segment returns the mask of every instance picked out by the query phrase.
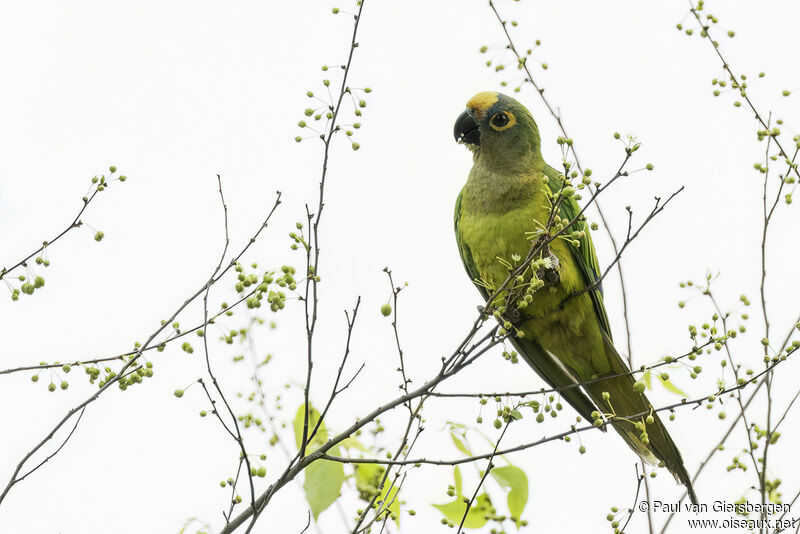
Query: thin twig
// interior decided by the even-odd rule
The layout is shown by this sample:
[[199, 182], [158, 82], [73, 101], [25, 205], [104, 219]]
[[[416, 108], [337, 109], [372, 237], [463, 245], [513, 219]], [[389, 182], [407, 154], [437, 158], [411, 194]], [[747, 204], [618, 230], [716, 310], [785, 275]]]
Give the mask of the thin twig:
[[[630, 507], [628, 512], [627, 519], [618, 532], [624, 532], [626, 528], [633, 516], [636, 509], [636, 504], [638, 501], [641, 486], [643, 481], [645, 481], [645, 473], [639, 474], [637, 465], [636, 470], [637, 482], [636, 491], [634, 499], [634, 505]], [[649, 525], [652, 531], [652, 524]], [[649, 503], [649, 496], [648, 501]]]
[[[51, 239], [43, 241], [42, 246], [37, 249], [20, 260], [10, 267], [0, 269], [0, 280], [20, 266], [25, 266], [30, 259], [44, 251], [47, 247], [52, 245], [72, 230], [83, 225], [81, 217], [95, 197], [107, 187], [109, 182], [103, 182], [105, 183], [93, 185], [93, 190], [91, 194], [82, 198], [82, 205], [70, 224]], [[103, 185], [102, 189], [98, 186]]]
[[181, 312], [199, 297], [207, 288], [220, 280], [226, 273], [250, 247], [256, 240], [268, 223], [272, 215], [280, 203], [280, 192], [278, 192], [276, 200], [272, 208], [259, 228], [228, 266], [221, 270], [215, 278], [211, 278], [206, 282], [179, 306], [173, 313], [168, 320], [162, 322], [158, 327], [127, 361], [116, 375], [108, 379], [104, 385], [78, 405], [69, 410], [44, 438], [25, 454], [16, 467], [9, 482], [0, 495], [0, 504], [16, 482], [19, 473], [29, 459], [47, 443], [51, 440], [58, 430], [77, 413], [96, 400], [107, 390], [124, 376], [126, 371], [136, 363], [144, 351], [162, 331], [175, 320]]
[[[488, 453], [450, 460], [432, 460], [425, 458], [419, 458], [408, 460], [400, 460], [364, 458], [354, 459], [329, 455], [326, 452], [322, 454], [322, 458], [333, 461], [355, 464], [365, 463], [391, 465], [423, 464], [452, 466], [489, 458], [492, 455]], [[601, 427], [593, 424], [579, 427], [573, 425], [569, 430], [531, 442], [504, 449], [497, 454], [502, 455], [529, 449], [548, 442], [562, 439], [566, 436]], [[655, 413], [670, 411], [682, 407], [696, 407], [708, 401], [710, 394], [690, 400], [682, 399], [681, 401], [638, 413], [626, 416], [626, 420], [634, 420]], [[747, 387], [772, 370], [786, 360], [779, 359], [749, 380], [742, 384], [738, 384], [722, 390], [715, 391], [712, 395], [719, 397]], [[608, 419], [612, 422], [617, 418], [612, 417]]]
[[310, 213], [306, 207], [308, 219], [312, 227], [312, 234], [307, 249], [307, 268], [304, 300], [306, 321], [307, 353], [307, 360], [306, 379], [304, 389], [304, 404], [305, 408], [302, 438], [300, 448], [300, 457], [305, 456], [309, 432], [309, 398], [313, 366], [313, 339], [318, 316], [318, 291], [320, 247], [319, 242], [319, 225], [324, 207], [324, 196], [331, 142], [335, 133], [339, 131], [337, 124], [344, 94], [349, 93], [347, 82], [355, 50], [358, 46], [357, 39], [358, 31], [364, 4], [363, 0], [358, 3], [358, 12], [354, 16], [353, 29], [348, 58], [344, 68], [339, 94], [335, 106], [329, 106], [332, 116], [327, 127], [327, 133], [323, 136], [324, 148], [317, 209], [315, 214]]
[[487, 468], [484, 470], [483, 474], [470, 499], [466, 504], [465, 512], [464, 513], [459, 524], [457, 534], [461, 534], [465, 522], [473, 503], [477, 497], [479, 491], [494, 466], [493, 461], [497, 453], [500, 444], [508, 428], [513, 420], [513, 418], [509, 418], [504, 427], [500, 435], [488, 460]]

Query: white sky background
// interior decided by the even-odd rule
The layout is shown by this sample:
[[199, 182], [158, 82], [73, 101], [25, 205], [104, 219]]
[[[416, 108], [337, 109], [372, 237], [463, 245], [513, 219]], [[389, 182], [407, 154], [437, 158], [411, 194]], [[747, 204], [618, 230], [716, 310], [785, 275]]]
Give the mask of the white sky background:
[[[0, 21], [0, 266], [14, 263], [71, 220], [92, 177], [114, 164], [130, 179], [101, 195], [82, 218], [107, 236], [99, 245], [84, 228], [51, 247], [45, 288], [15, 303], [0, 297], [0, 369], [52, 360], [66, 361], [119, 353], [147, 335], [207, 278], [217, 261], [223, 237], [215, 174], [223, 175], [234, 251], [255, 231], [280, 188], [284, 201], [267, 232], [246, 257], [264, 266], [303, 265], [286, 236], [316, 197], [322, 144], [294, 141], [310, 89], [321, 95], [322, 65], [344, 62], [352, 18], [331, 15], [328, 2], [79, 2], [3, 3]], [[362, 149], [353, 153], [343, 136], [333, 144], [322, 229], [321, 308], [312, 400], [323, 404], [344, 343], [344, 310], [363, 298], [349, 369], [367, 364], [355, 385], [335, 403], [328, 425], [341, 429], [396, 392], [398, 380], [389, 322], [378, 311], [390, 293], [381, 269], [387, 265], [410, 287], [402, 293], [400, 327], [409, 371], [419, 384], [467, 331], [480, 299], [462, 269], [452, 230], [452, 205], [472, 163], [468, 151], [452, 142], [452, 124], [474, 92], [499, 88], [500, 77], [482, 65], [481, 44], [504, 46], [501, 30], [485, 2], [367, 2], [352, 73], [352, 85], [373, 87], [356, 138]], [[533, 71], [561, 111], [584, 164], [601, 180], [613, 174], [624, 153], [612, 132], [634, 133], [643, 144], [631, 169], [652, 161], [657, 170], [627, 178], [600, 199], [619, 236], [624, 230], [627, 204], [643, 217], [654, 197], [687, 187], [625, 255], [635, 360], [639, 365], [687, 349], [686, 323], [702, 323], [711, 313], [699, 298], [680, 311], [678, 281], [702, 278], [707, 268], [723, 271], [716, 285], [723, 308], [736, 305], [743, 291], [755, 302], [758, 290], [761, 180], [751, 165], [764, 156], [750, 112], [732, 107], [733, 94], [714, 99], [710, 82], [720, 67], [709, 45], [674, 30], [688, 9], [685, 3], [532, 2], [499, 4], [502, 11], [522, 24], [513, 34], [523, 49], [542, 39], [534, 58], [551, 66], [545, 72], [532, 61]], [[191, 357], [175, 346], [154, 357], [156, 376], [123, 394], [114, 387], [88, 409], [76, 434], [56, 458], [14, 489], [0, 508], [0, 531], [9, 533], [176, 532], [194, 515], [219, 526], [229, 493], [217, 484], [232, 474], [237, 448], [213, 419], [196, 416], [207, 405], [198, 386], [178, 400], [171, 394], [204, 373], [197, 337]], [[577, 442], [548, 444], [510, 457], [530, 478], [527, 532], [600, 530], [609, 506], [628, 507], [633, 500], [635, 457], [616, 435], [590, 432], [582, 436], [588, 454], [578, 455]], [[721, 21], [716, 33], [737, 72], [768, 74], [749, 90], [756, 103], [785, 120], [786, 144], [798, 119], [797, 97], [782, 98], [781, 89], [800, 89], [795, 63], [797, 2], [709, 4]], [[70, 408], [94, 390], [75, 368], [68, 392], [47, 393], [48, 372], [34, 385], [26, 373], [0, 376], [0, 479], [4, 485], [14, 465]], [[769, 302], [777, 339], [797, 317], [797, 212], [779, 205], [770, 245]], [[272, 390], [303, 379], [304, 346], [301, 306], [289, 301], [275, 331], [258, 337], [259, 351], [275, 355], [263, 378]], [[418, 516], [402, 518], [402, 532], [448, 532], [428, 503], [444, 501], [451, 468], [428, 468], [409, 477], [403, 495]], [[445, 389], [453, 391], [525, 390], [543, 385], [534, 372], [490, 354]], [[702, 408], [668, 425], [691, 473], [729, 424]], [[430, 402], [426, 428], [413, 456], [454, 458], [459, 454], [440, 430], [444, 421], [474, 422], [477, 402]], [[696, 486], [702, 501], [737, 500], [747, 482], [741, 474], [722, 474], [743, 436], [742, 430]], [[284, 488], [259, 524], [257, 532], [299, 532], [306, 523], [305, 505], [296, 484]], [[240, 348], [213, 346], [214, 363], [228, 392], [247, 389], [246, 368], [229, 364]], [[539, 121], [547, 161], [558, 165], [555, 124], [528, 87], [519, 96]], [[790, 497], [797, 489], [799, 472], [788, 441], [770, 453], [770, 476], [780, 476]], [[521, 443], [563, 430], [573, 415], [536, 425], [530, 416], [513, 426], [504, 444]], [[673, 369], [673, 380], [695, 396], [713, 391], [719, 356], [713, 355], [697, 383]], [[616, 274], [604, 283], [615, 340], [623, 347], [624, 332]], [[758, 309], [751, 307], [751, 333], [733, 345], [760, 369]], [[776, 379], [779, 408], [793, 395], [800, 367], [789, 360]], [[656, 497], [670, 501], [681, 491], [663, 471], [651, 487]], [[343, 523], [333, 507], [321, 516], [318, 532], [341, 532]], [[600, 231], [594, 237], [602, 264], [613, 256]], [[286, 395], [286, 418], [291, 418], [300, 400], [296, 388]], [[276, 474], [282, 455], [264, 445], [271, 460], [267, 480]], [[230, 284], [216, 288], [212, 303], [231, 300]], [[655, 404], [675, 402], [676, 397], [660, 390], [650, 394]], [[186, 326], [202, 320], [194, 307], [180, 321]], [[468, 492], [478, 480], [473, 469], [464, 469]], [[642, 532], [644, 515], [636, 514], [629, 532]], [[484, 411], [484, 431], [494, 436], [489, 409]], [[790, 440], [797, 419], [783, 427]]]

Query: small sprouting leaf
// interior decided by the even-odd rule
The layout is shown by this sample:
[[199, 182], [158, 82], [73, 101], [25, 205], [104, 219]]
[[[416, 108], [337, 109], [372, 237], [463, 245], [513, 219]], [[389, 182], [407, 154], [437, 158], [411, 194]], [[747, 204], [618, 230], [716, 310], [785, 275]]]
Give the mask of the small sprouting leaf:
[[648, 390], [652, 389], [652, 378], [650, 370], [648, 370], [642, 375], [642, 379], [645, 383]]
[[672, 393], [683, 397], [687, 397], [687, 394], [674, 385], [668, 378], [664, 379], [659, 374], [659, 379], [663, 387], [668, 391]]
[[451, 431], [450, 434], [452, 440], [457, 449], [461, 452], [467, 456], [472, 456], [470, 449], [466, 445], [462, 439], [456, 433]]
[[526, 475], [522, 469], [512, 465], [494, 468], [490, 473], [501, 486], [508, 491], [507, 500], [510, 514], [517, 520], [517, 526], [528, 500], [528, 480]]

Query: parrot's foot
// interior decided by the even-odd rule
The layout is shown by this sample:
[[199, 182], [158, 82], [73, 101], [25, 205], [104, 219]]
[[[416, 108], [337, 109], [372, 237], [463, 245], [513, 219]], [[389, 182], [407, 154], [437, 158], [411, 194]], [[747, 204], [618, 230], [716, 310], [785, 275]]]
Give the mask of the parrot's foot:
[[558, 258], [554, 254], [550, 253], [547, 257], [548, 262], [547, 266], [539, 269], [536, 273], [537, 278], [544, 282], [544, 287], [553, 287], [560, 284], [560, 279], [559, 268], [560, 264]]
[[519, 326], [523, 321], [520, 320], [522, 319], [520, 310], [516, 309], [511, 311], [504, 314], [504, 318], [508, 320], [511, 324], [515, 326]]

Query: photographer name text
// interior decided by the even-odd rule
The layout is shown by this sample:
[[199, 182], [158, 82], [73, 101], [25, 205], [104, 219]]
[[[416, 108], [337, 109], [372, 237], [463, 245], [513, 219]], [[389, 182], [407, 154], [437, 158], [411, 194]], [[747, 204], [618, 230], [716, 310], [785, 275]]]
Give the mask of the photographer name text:
[[717, 500], [710, 504], [706, 503], [693, 504], [689, 503], [673, 502], [667, 502], [654, 500], [651, 505], [651, 509], [656, 512], [667, 513], [678, 513], [682, 512], [697, 513], [719, 512], [734, 513], [741, 515], [758, 514], [764, 512], [768, 515], [779, 513], [789, 513], [791, 508], [788, 503], [769, 503], [765, 504], [745, 502], [740, 502], [732, 503], [721, 500]]

